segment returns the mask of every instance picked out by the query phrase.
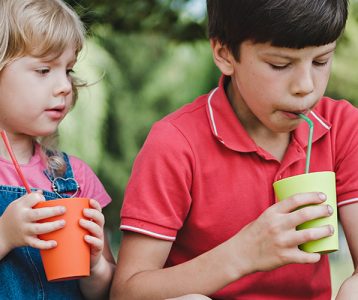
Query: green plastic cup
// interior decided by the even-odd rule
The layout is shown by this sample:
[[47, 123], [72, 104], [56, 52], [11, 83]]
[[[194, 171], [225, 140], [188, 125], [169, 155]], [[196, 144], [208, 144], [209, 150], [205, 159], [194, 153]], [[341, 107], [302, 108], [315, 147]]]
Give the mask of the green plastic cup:
[[324, 203], [316, 205], [330, 205], [334, 211], [331, 216], [308, 221], [296, 227], [299, 230], [322, 226], [330, 224], [334, 229], [334, 234], [331, 236], [322, 238], [318, 240], [310, 241], [299, 246], [300, 249], [306, 252], [313, 253], [319, 253], [323, 254], [333, 252], [339, 250], [338, 233], [337, 206], [336, 203], [336, 193], [335, 172], [315, 172], [289, 177], [278, 181], [273, 184], [274, 189], [277, 199], [280, 201], [298, 193], [313, 192], [321, 192], [327, 195], [327, 199]]

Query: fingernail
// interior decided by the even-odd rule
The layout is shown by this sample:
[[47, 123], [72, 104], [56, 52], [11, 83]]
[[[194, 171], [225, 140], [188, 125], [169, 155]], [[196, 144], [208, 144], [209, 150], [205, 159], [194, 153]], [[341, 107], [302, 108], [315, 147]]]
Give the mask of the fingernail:
[[66, 207], [62, 206], [61, 205], [60, 209], [59, 209], [61, 213], [64, 213], [66, 211]]
[[65, 224], [65, 220], [60, 220], [58, 221], [60, 226], [63, 227]]
[[334, 233], [334, 227], [331, 225], [329, 225], [331, 235], [335, 234]]
[[331, 215], [333, 214], [333, 208], [329, 205], [327, 205], [328, 211], [330, 216]]
[[326, 200], [326, 195], [323, 193], [319, 193], [319, 197], [322, 201]]

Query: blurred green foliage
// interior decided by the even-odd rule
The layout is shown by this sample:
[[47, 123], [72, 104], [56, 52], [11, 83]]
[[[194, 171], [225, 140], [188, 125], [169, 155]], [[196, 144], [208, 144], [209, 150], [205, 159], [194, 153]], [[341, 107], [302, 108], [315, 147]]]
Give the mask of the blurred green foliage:
[[[99, 82], [80, 91], [80, 98], [73, 111], [65, 120], [60, 128], [62, 149], [81, 158], [91, 165], [102, 181], [114, 201], [104, 211], [106, 218], [106, 226], [113, 235], [118, 236], [119, 214], [125, 189], [134, 159], [141, 147], [150, 128], [155, 121], [217, 85], [219, 73], [212, 61], [210, 47], [206, 38], [205, 13], [193, 15], [187, 12], [196, 3], [206, 1], [174, 0], [140, 0], [102, 1], [90, 0], [82, 1], [68, 1], [83, 17], [90, 34], [86, 48], [82, 51], [76, 71], [79, 76], [90, 83]], [[358, 16], [357, 1], [351, 2], [352, 11], [345, 34], [335, 58], [332, 75], [327, 94], [335, 98], [346, 98], [358, 104], [358, 53]]]

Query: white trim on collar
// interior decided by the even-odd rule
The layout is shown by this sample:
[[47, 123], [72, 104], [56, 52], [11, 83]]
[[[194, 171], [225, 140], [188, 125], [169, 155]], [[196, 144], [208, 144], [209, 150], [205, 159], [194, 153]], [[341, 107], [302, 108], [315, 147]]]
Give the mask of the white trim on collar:
[[312, 117], [315, 117], [318, 122], [324, 127], [328, 130], [330, 130], [331, 126], [328, 125], [320, 118], [312, 111], [309, 112], [314, 116]]
[[208, 104], [210, 116], [210, 121], [211, 121], [214, 132], [214, 134], [218, 137], [217, 129], [216, 126], [214, 117], [213, 112], [212, 106], [211, 105], [211, 101], [213, 96], [218, 89], [218, 87], [214, 89], [210, 94], [208, 98]]

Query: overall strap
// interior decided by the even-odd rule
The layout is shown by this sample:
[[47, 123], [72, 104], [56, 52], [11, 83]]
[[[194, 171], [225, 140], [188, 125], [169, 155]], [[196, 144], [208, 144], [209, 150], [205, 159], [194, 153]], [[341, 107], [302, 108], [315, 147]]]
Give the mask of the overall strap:
[[75, 179], [74, 176], [71, 164], [70, 163], [69, 158], [67, 154], [63, 152], [63, 158], [66, 164], [66, 170], [65, 174], [61, 177], [54, 177], [48, 170], [44, 170], [44, 173], [52, 183], [52, 188], [53, 190], [60, 198], [75, 197], [79, 191], [79, 185]]

